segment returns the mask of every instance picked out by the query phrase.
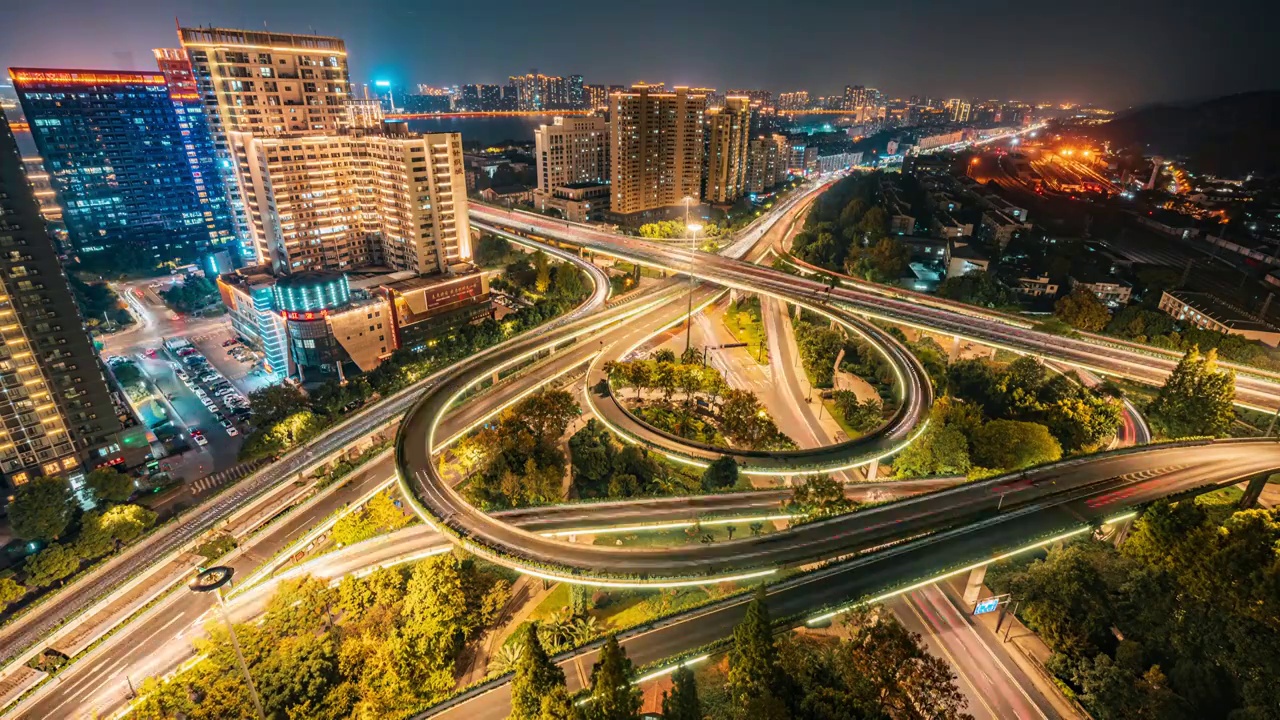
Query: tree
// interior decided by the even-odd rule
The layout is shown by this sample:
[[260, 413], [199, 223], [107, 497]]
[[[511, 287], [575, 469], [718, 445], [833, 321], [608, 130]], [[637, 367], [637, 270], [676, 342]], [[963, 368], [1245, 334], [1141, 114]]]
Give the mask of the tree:
[[0, 612], [4, 612], [10, 606], [25, 596], [27, 592], [27, 588], [10, 577], [0, 577]]
[[749, 718], [754, 713], [762, 717], [777, 716], [778, 707], [785, 708], [781, 691], [782, 682], [772, 625], [765, 598], [764, 586], [758, 586], [742, 621], [734, 628], [732, 645], [729, 654], [728, 689], [733, 706], [740, 717]]
[[856, 507], [854, 503], [846, 498], [842, 484], [827, 475], [814, 475], [806, 478], [800, 483], [794, 486], [791, 500], [787, 504], [788, 511], [805, 515], [810, 520], [842, 514], [850, 512]]
[[603, 494], [612, 473], [613, 462], [617, 451], [606, 428], [593, 417], [577, 432], [570, 438], [569, 445], [573, 475], [573, 481], [580, 497], [597, 497]]
[[1211, 350], [1202, 355], [1197, 347], [1191, 347], [1177, 365], [1147, 409], [1151, 419], [1171, 437], [1203, 436], [1226, 436], [1234, 419], [1235, 377], [1232, 371], [1218, 369], [1215, 350]]
[[525, 431], [538, 442], [554, 442], [559, 440], [572, 420], [580, 414], [580, 409], [570, 393], [562, 390], [547, 390], [526, 399], [504, 414], [501, 423], [503, 433], [517, 434]]
[[56, 477], [38, 477], [18, 486], [8, 510], [12, 530], [19, 537], [26, 540], [51, 541], [60, 537], [66, 530], [72, 516], [71, 496], [66, 481]]
[[576, 299], [585, 294], [586, 290], [586, 283], [582, 273], [575, 265], [568, 263], [561, 263], [556, 267], [554, 277], [553, 292], [555, 296], [568, 300]]
[[1098, 332], [1104, 329], [1112, 318], [1111, 313], [1097, 295], [1086, 287], [1082, 285], [1076, 287], [1071, 293], [1057, 300], [1054, 307], [1054, 315], [1074, 327], [1089, 332]]
[[1010, 471], [1055, 461], [1062, 457], [1062, 447], [1043, 424], [1006, 420], [994, 420], [980, 427], [973, 437], [973, 459], [981, 467]]
[[511, 683], [511, 711], [507, 720], [537, 720], [541, 714], [543, 698], [549, 696], [556, 687], [564, 687], [565, 680], [563, 671], [551, 662], [539, 638], [537, 622], [525, 626], [521, 642], [523, 649]]
[[610, 634], [600, 650], [599, 659], [593, 667], [590, 682], [590, 702], [587, 706], [588, 717], [592, 720], [631, 720], [639, 717], [641, 699], [640, 690], [632, 685], [633, 665], [619, 644], [615, 635]]
[[288, 384], [267, 385], [249, 395], [250, 408], [253, 413], [255, 422], [260, 426], [272, 425], [298, 412], [309, 409], [309, 403], [306, 395], [298, 387]]
[[879, 426], [883, 420], [883, 409], [880, 400], [874, 398], [870, 398], [864, 402], [860, 402], [855, 393], [847, 390], [836, 390], [833, 398], [836, 408], [841, 414], [846, 424], [854, 431], [858, 433], [865, 433]]
[[877, 240], [873, 240], [869, 246], [863, 247], [855, 244], [851, 249], [848, 257], [845, 262], [846, 271], [850, 274], [860, 276], [871, 282], [893, 283], [908, 272], [911, 251], [899, 239], [888, 237], [881, 237]]
[[963, 475], [969, 472], [971, 465], [969, 442], [964, 433], [953, 427], [931, 424], [928, 430], [905, 448], [895, 457], [893, 464], [897, 477], [924, 477], [934, 475]]
[[654, 353], [653, 359], [656, 363], [660, 364], [664, 363], [673, 364], [678, 360], [673, 350], [669, 349], [661, 349]]
[[679, 665], [672, 675], [672, 687], [669, 693], [664, 692], [662, 702], [662, 712], [664, 720], [703, 720], [703, 711], [698, 695], [695, 677], [691, 669], [686, 665]]
[[81, 565], [81, 560], [71, 546], [54, 543], [27, 559], [24, 567], [29, 585], [36, 587], [46, 587], [75, 573]]
[[1107, 644], [1113, 619], [1113, 606], [1106, 580], [1100, 569], [1099, 554], [1110, 551], [1100, 544], [1081, 542], [1050, 550], [1045, 559], [1034, 562], [1022, 573], [1010, 578], [1009, 588], [1023, 603], [1022, 617], [1055, 650], [1072, 657], [1091, 657]]
[[111, 468], [101, 468], [91, 471], [84, 480], [93, 493], [93, 500], [100, 504], [108, 502], [123, 502], [129, 500], [129, 496], [133, 496], [133, 481], [126, 475]]
[[539, 720], [582, 720], [583, 715], [579, 707], [574, 704], [565, 686], [562, 684], [553, 686], [550, 692], [542, 697]]
[[543, 250], [539, 250], [534, 253], [534, 264], [536, 273], [535, 286], [536, 291], [540, 294], [544, 294], [549, 290], [551, 280], [550, 273], [550, 265], [546, 254]]
[[713, 461], [703, 473], [701, 479], [701, 484], [703, 491], [711, 493], [730, 488], [737, 484], [739, 473], [739, 469], [736, 461], [728, 456], [723, 456]]

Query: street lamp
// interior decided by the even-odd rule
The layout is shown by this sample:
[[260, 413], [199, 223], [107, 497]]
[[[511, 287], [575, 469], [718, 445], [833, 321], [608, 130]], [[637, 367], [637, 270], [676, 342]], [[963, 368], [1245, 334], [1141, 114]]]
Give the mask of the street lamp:
[[691, 346], [692, 295], [694, 284], [694, 277], [692, 273], [695, 256], [696, 242], [697, 233], [702, 229], [701, 224], [686, 224], [686, 230], [690, 238], [689, 259], [689, 267], [688, 271], [689, 283], [688, 304], [686, 326], [686, 354]]
[[221, 588], [231, 582], [233, 569], [226, 566], [218, 566], [206, 569], [197, 574], [188, 587], [195, 592], [213, 592], [217, 598], [221, 614], [228, 631], [240, 669], [247, 684], [258, 717], [262, 720], [267, 720], [258, 694], [252, 680], [235, 631], [226, 608], [225, 601]]

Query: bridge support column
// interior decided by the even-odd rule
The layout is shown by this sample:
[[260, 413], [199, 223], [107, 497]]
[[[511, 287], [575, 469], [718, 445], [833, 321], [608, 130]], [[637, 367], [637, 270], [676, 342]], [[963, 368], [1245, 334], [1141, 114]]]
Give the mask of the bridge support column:
[[801, 307], [798, 303], [794, 307], [794, 317], [797, 322], [801, 319]]
[[499, 381], [499, 373], [496, 371], [492, 373], [491, 380], [492, 384], [496, 386]]
[[1134, 518], [1129, 518], [1117, 523], [1113, 524], [1112, 536], [1111, 540], [1114, 546], [1118, 548], [1123, 544], [1133, 526]]
[[960, 352], [962, 345], [961, 337], [957, 335], [952, 337], [953, 339], [948, 358], [948, 363], [954, 363], [959, 357]]
[[1250, 479], [1242, 496], [1239, 502], [1239, 509], [1250, 509], [1255, 507], [1262, 491], [1271, 474], [1261, 474]]
[[738, 302], [739, 298], [739, 291], [735, 288], [730, 290], [729, 299], [731, 304]]
[[963, 599], [966, 604], [970, 606], [975, 606], [978, 602], [984, 581], [987, 565], [982, 565], [971, 570], [968, 579], [964, 593]]
[[878, 471], [879, 460], [876, 459], [866, 466], [866, 482], [875, 482], [877, 477]]

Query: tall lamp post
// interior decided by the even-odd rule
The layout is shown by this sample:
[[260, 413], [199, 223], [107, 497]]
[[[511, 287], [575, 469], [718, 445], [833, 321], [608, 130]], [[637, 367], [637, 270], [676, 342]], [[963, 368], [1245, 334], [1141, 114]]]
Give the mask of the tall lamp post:
[[694, 285], [694, 277], [692, 273], [696, 249], [696, 240], [697, 234], [703, 227], [699, 224], [686, 224], [686, 230], [690, 239], [689, 258], [689, 268], [688, 272], [689, 280], [688, 305], [686, 323], [686, 353], [690, 350], [691, 345], [692, 296]]
[[258, 716], [262, 720], [267, 720], [258, 694], [252, 680], [235, 631], [226, 608], [224, 597], [221, 590], [223, 586], [228, 585], [231, 581], [233, 569], [225, 566], [218, 566], [203, 570], [193, 579], [189, 586], [193, 592], [213, 592], [218, 601], [221, 614], [228, 631], [240, 669], [247, 684], [251, 698]]

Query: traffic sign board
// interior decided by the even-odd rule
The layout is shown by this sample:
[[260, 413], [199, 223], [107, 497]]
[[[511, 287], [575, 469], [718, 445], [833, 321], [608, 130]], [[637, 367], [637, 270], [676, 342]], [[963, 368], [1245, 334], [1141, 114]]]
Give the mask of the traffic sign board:
[[974, 615], [988, 613], [994, 611], [998, 608], [1000, 601], [999, 597], [991, 597], [978, 602], [974, 610]]

